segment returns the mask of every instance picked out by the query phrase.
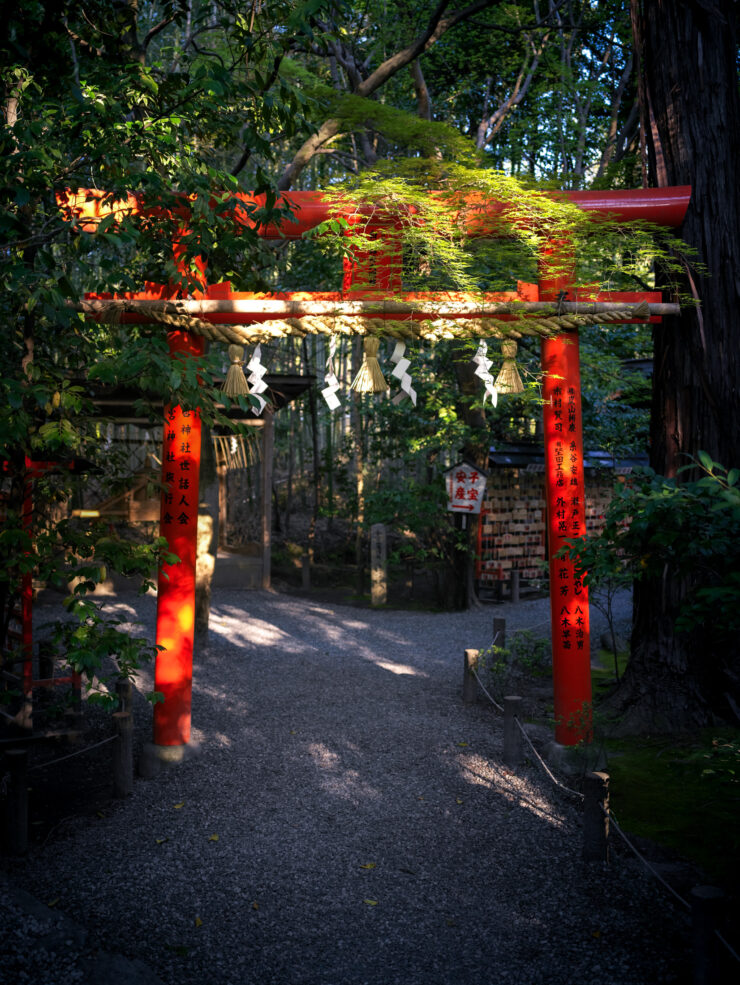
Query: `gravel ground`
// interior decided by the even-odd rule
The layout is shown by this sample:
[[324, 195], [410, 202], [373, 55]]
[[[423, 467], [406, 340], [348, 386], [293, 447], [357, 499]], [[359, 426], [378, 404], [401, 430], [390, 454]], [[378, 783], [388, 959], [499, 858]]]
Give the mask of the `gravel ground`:
[[[583, 865], [579, 812], [532, 767], [513, 775], [501, 763], [502, 723], [487, 705], [463, 706], [460, 696], [463, 648], [489, 644], [493, 614], [507, 617], [507, 629], [534, 627], [547, 635], [548, 601], [541, 600], [454, 614], [367, 610], [264, 592], [219, 592], [214, 595], [209, 645], [194, 666], [193, 723], [200, 754], [152, 781], [137, 780], [134, 796], [103, 818], [87, 821], [10, 868], [14, 884], [56, 907], [88, 932], [86, 941], [63, 935], [44, 952], [57, 957], [23, 962], [23, 951], [50, 930], [43, 913], [21, 929], [9, 898], [0, 917], [0, 944], [8, 957], [0, 967], [0, 980], [51, 985], [93, 980], [83, 962], [98, 946], [144, 962], [102, 982], [151, 982], [146, 966], [166, 985], [562, 985], [648, 985], [687, 982], [687, 923], [636, 861], [619, 853], [608, 868]], [[152, 627], [156, 600], [121, 596], [110, 604], [119, 613]], [[137, 698], [139, 727], [147, 734], [152, 711]]]

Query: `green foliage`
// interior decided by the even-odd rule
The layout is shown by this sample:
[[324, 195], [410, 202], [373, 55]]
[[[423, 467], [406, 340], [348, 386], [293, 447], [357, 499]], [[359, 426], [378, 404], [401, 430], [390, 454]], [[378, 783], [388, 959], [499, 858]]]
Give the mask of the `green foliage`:
[[648, 358], [653, 354], [649, 325], [612, 325], [607, 328], [596, 326], [579, 331], [580, 343], [584, 447], [609, 452], [616, 464], [621, 458], [645, 452], [648, 442], [651, 383], [648, 376], [625, 369], [625, 360]]
[[548, 677], [552, 670], [552, 657], [551, 644], [548, 638], [537, 636], [532, 630], [517, 630], [512, 635], [510, 645], [513, 660], [522, 672], [537, 677]]
[[737, 729], [709, 729], [676, 738], [641, 737], [637, 739], [608, 740], [608, 763], [611, 805], [620, 824], [629, 831], [658, 843], [697, 863], [721, 885], [734, 886], [740, 873], [740, 843], [736, 821], [740, 800], [740, 791], [737, 782], [739, 736]]
[[648, 469], [639, 470], [626, 482], [618, 484], [607, 512], [604, 530], [598, 537], [576, 539], [564, 548], [561, 554], [574, 560], [587, 585], [594, 588], [629, 585], [633, 580], [646, 579], [657, 582], [669, 578], [686, 585], [687, 590], [676, 618], [676, 630], [689, 633], [701, 627], [709, 649], [733, 641], [740, 628], [740, 470], [723, 468], [704, 452], [698, 452], [698, 462], [681, 470], [688, 474], [681, 479], [665, 478]]
[[[75, 594], [67, 600], [65, 606], [71, 619], [56, 621], [51, 639], [60, 653], [66, 654], [66, 663], [83, 677], [88, 700], [114, 711], [117, 704], [114, 684], [122, 678], [134, 680], [137, 672], [143, 665], [155, 657], [158, 649], [144, 638], [132, 636], [129, 632], [118, 629], [125, 620], [108, 617], [101, 603]], [[160, 698], [156, 691], [146, 696], [154, 703]], [[111, 658], [115, 659], [115, 668], [110, 665]], [[96, 575], [95, 569], [88, 574]], [[81, 587], [78, 583], [74, 593]], [[84, 591], [90, 587], [85, 583]]]
[[397, 484], [384, 483], [368, 494], [365, 503], [365, 526], [367, 530], [374, 523], [385, 523], [399, 534], [402, 539], [391, 555], [391, 560], [400, 563], [410, 563], [418, 567], [431, 566], [438, 562], [452, 563], [456, 552], [467, 549], [467, 539], [461, 531], [455, 528], [453, 519], [447, 509], [447, 494], [438, 476], [435, 481], [429, 482], [409, 478]]
[[310, 102], [308, 109], [318, 121], [330, 116], [339, 119], [343, 131], [374, 130], [397, 148], [429, 158], [439, 153], [453, 160], [459, 155], [465, 158], [470, 152], [470, 142], [455, 128], [448, 124], [424, 120], [402, 108], [339, 90], [322, 81], [314, 71], [294, 60], [285, 58], [281, 64], [280, 75], [293, 84], [297, 84]]
[[530, 682], [534, 679], [547, 680], [552, 674], [552, 652], [550, 639], [538, 636], [532, 630], [516, 630], [510, 637], [508, 646], [504, 647], [495, 644], [480, 652], [478, 660], [478, 671], [484, 682], [495, 698], [501, 701], [506, 694], [514, 693], [518, 683]]
[[[88, 292], [141, 290], [145, 281], [180, 284], [186, 292], [196, 286], [196, 256], [207, 256], [211, 281], [233, 267], [258, 240], [255, 230], [236, 229], [229, 213], [240, 170], [249, 188], [266, 195], [264, 208], [253, 213], [267, 222], [277, 201], [265, 166], [272, 158], [275, 132], [291, 137], [304, 127], [302, 91], [279, 75], [280, 61], [298, 37], [306, 34], [320, 4], [281, 1], [246, 15], [239, 5], [203, 3], [124, 4], [101, 0], [86, 5], [28, 3], [22, 2], [0, 40], [0, 96], [6, 124], [0, 134], [0, 239], [3, 249], [0, 366], [0, 456], [5, 464], [0, 487], [4, 516], [0, 544], [0, 633], [2, 637], [24, 573], [51, 584], [75, 586], [68, 606], [70, 619], [57, 633], [70, 663], [84, 672], [91, 687], [105, 657], [114, 652], [125, 675], [154, 649], [126, 638], [87, 595], [112, 571], [139, 577], [144, 591], [155, 568], [170, 556], [159, 539], [142, 544], [113, 537], [109, 528], [67, 519], [81, 470], [101, 480], [101, 494], [126, 486], [125, 463], [114, 461], [101, 418], [91, 398], [102, 387], [128, 386], [138, 391], [135, 411], [160, 423], [163, 402], [199, 409], [205, 423], [230, 423], [216, 408], [212, 383], [223, 371], [223, 357], [216, 349], [201, 359], [170, 357], [164, 328], [87, 322], [67, 305]], [[74, 229], [59, 209], [57, 196], [87, 188], [106, 189], [103, 205], [133, 193], [163, 206], [154, 223], [121, 214], [101, 221], [94, 232]], [[56, 469], [33, 481], [33, 514], [28, 525], [23, 518], [25, 458], [58, 463]], [[189, 235], [181, 237], [182, 214], [167, 214], [168, 206], [182, 211], [187, 202]], [[185, 251], [176, 267], [171, 244], [176, 236]]]
[[710, 749], [695, 753], [691, 759], [702, 767], [701, 774], [702, 778], [714, 778], [721, 783], [736, 785], [740, 784], [740, 737], [734, 736], [730, 738], [714, 736], [712, 740]]

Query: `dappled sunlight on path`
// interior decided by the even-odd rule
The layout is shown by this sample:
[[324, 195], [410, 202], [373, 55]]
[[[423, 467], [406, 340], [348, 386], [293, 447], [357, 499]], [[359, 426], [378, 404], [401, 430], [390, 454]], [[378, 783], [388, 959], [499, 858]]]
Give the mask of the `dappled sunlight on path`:
[[[133, 798], [68, 841], [61, 853], [52, 845], [25, 868], [24, 883], [43, 898], [59, 897], [65, 910], [121, 941], [138, 941], [137, 951], [169, 985], [456, 985], [479, 985], [483, 982], [565, 985], [577, 981], [632, 985], [672, 980], [684, 946], [676, 919], [640, 873], [622, 860], [610, 870], [607, 892], [601, 874], [583, 869], [578, 812], [529, 766], [514, 774], [501, 763], [501, 721], [487, 705], [462, 705], [462, 650], [490, 643], [493, 609], [447, 614], [351, 609], [261, 592], [214, 593], [209, 644], [195, 656], [192, 719], [200, 755], [150, 782], [138, 781]], [[511, 627], [539, 624], [548, 616], [546, 599], [505, 612]], [[120, 615], [153, 621], [152, 599], [122, 603]], [[82, 853], [84, 870], [72, 861]]]

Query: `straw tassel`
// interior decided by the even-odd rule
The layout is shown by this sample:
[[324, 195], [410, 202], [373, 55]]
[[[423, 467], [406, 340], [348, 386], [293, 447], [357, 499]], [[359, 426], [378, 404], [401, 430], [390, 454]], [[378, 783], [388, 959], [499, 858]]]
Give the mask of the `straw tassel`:
[[359, 371], [351, 385], [351, 389], [360, 392], [371, 392], [376, 393], [388, 391], [389, 387], [383, 376], [377, 357], [380, 341], [376, 336], [365, 336], [363, 346], [363, 361]]
[[502, 341], [501, 346], [503, 358], [503, 364], [495, 382], [496, 388], [502, 393], [511, 394], [524, 392], [524, 387], [516, 364], [517, 342], [511, 339]]
[[244, 348], [240, 345], [233, 344], [228, 346], [228, 353], [231, 364], [228, 370], [227, 375], [222, 387], [223, 391], [229, 398], [249, 394], [249, 387], [242, 366], [244, 352]]

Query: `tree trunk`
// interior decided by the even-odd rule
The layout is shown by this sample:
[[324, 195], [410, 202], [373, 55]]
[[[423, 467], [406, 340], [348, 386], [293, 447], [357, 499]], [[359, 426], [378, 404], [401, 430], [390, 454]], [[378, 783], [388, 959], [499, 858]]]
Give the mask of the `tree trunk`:
[[[311, 427], [313, 467], [312, 482], [312, 508], [307, 549], [311, 563], [314, 563], [316, 526], [320, 507], [320, 486], [319, 437], [316, 395], [316, 388], [312, 386], [308, 392], [308, 398]], [[308, 350], [307, 341], [304, 337], [302, 344], [304, 364], [304, 371], [307, 376], [311, 376], [311, 367]]]
[[290, 523], [292, 507], [293, 489], [294, 456], [295, 410], [291, 405], [288, 409], [289, 428], [288, 447], [287, 478], [286, 483], [285, 528], [286, 539], [290, 532]]
[[[654, 368], [651, 419], [651, 466], [658, 472], [672, 477], [701, 449], [728, 468], [740, 465], [740, 354], [735, 337], [740, 300], [740, 186], [737, 180], [737, 162], [740, 158], [740, 100], [737, 82], [737, 4], [730, 0], [632, 0], [632, 17], [640, 76], [639, 86], [649, 182], [657, 186], [691, 184], [693, 193], [681, 235], [708, 270], [705, 276], [687, 266], [682, 289], [701, 302], [700, 308], [685, 307], [680, 317], [666, 317], [654, 331]], [[709, 722], [715, 717], [732, 715], [733, 700], [738, 701], [738, 647], [710, 653], [706, 640], [674, 632], [675, 617], [691, 585], [665, 579], [661, 582], [641, 582], [636, 588], [631, 661], [613, 701], [632, 723], [647, 729], [675, 729]]]
[[[354, 454], [352, 464], [354, 475], [357, 501], [355, 539], [356, 589], [358, 595], [363, 595], [365, 582], [365, 557], [363, 528], [364, 522], [365, 490], [365, 463], [362, 414], [362, 395], [357, 391], [351, 391], [351, 426], [354, 443]], [[355, 375], [359, 371], [362, 361], [362, 340], [357, 338], [352, 340], [353, 356], [353, 371]]]
[[[463, 343], [452, 343], [455, 373], [461, 396], [461, 412], [465, 422], [472, 431], [463, 451], [464, 458], [482, 470], [487, 470], [490, 446], [490, 436], [485, 412], [479, 403], [483, 390], [480, 378], [475, 375], [475, 365], [471, 358], [470, 346]], [[474, 563], [479, 517], [471, 515], [468, 519], [464, 541], [468, 550], [457, 552], [455, 560], [453, 609], [464, 609], [477, 602], [474, 592]], [[458, 514], [456, 521], [463, 520]]]

